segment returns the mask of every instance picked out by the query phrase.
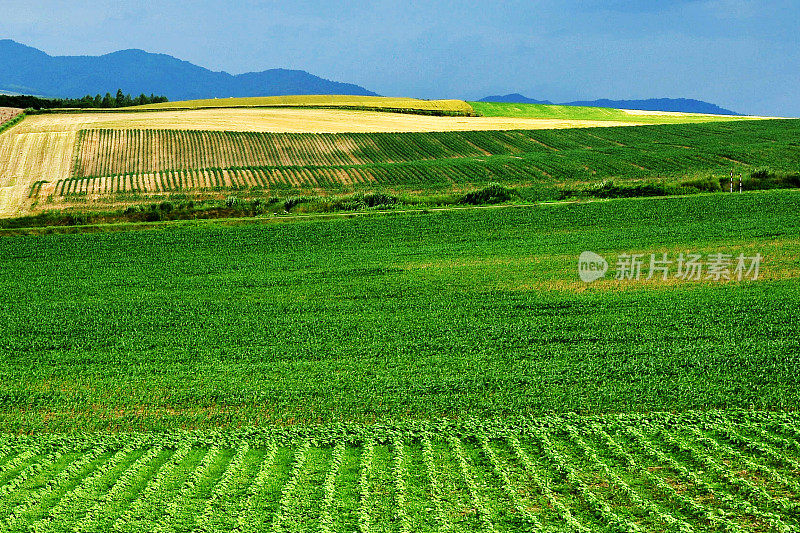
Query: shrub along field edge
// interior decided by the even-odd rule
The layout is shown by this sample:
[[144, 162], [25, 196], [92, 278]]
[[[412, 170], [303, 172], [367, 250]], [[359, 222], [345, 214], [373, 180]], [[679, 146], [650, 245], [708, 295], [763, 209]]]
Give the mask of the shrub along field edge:
[[[196, 198], [188, 194], [175, 193], [154, 201], [135, 201], [125, 207], [111, 210], [74, 208], [69, 210], [49, 210], [33, 215], [0, 220], [0, 230], [121, 223], [135, 223], [201, 219], [246, 218], [295, 214], [312, 214], [454, 207], [458, 206], [519, 205], [575, 200], [676, 196], [728, 192], [728, 179], [705, 177], [671, 182], [618, 183], [611, 180], [583, 188], [556, 187], [539, 184], [517, 187], [494, 183], [461, 193], [423, 194], [402, 194], [381, 191], [322, 195], [306, 195], [282, 197], [269, 195], [269, 191], [248, 190], [237, 196], [237, 190], [228, 190], [224, 199]], [[776, 172], [761, 168], [742, 180], [742, 191], [751, 191], [800, 188], [800, 174]], [[136, 195], [120, 196], [120, 200], [130, 202]], [[734, 185], [734, 193], [739, 191], [738, 179]]]

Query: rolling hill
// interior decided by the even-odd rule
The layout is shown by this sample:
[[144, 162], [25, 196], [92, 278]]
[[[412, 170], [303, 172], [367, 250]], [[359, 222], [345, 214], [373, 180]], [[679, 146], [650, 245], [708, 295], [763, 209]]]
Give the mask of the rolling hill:
[[237, 75], [213, 71], [164, 54], [154, 54], [139, 50], [124, 50], [100, 56], [51, 56], [37, 49], [9, 40], [0, 40], [0, 64], [5, 65], [0, 74], [0, 91], [50, 97], [79, 97], [89, 94], [101, 94], [121, 88], [123, 92], [132, 94], [149, 93], [163, 94], [172, 100], [179, 100], [220, 97], [271, 96], [303, 94], [342, 94], [371, 96], [376, 94], [357, 85], [327, 80], [300, 70], [274, 69]]
[[511, 93], [513, 94], [501, 95], [496, 95], [488, 96], [478, 101], [481, 102], [504, 103], [519, 103], [530, 104], [553, 105], [553, 102], [546, 100], [540, 100], [532, 99], [518, 93]]
[[[620, 100], [602, 99], [587, 101], [574, 101], [557, 104], [567, 106], [598, 107], [606, 108], [674, 112], [729, 115], [740, 115], [742, 114], [721, 107], [715, 104], [694, 99], [678, 98], [653, 98], [655, 99], [632, 100]], [[552, 104], [552, 101], [532, 99], [518, 93], [488, 96], [477, 101], [481, 102], [502, 103], [540, 104]]]

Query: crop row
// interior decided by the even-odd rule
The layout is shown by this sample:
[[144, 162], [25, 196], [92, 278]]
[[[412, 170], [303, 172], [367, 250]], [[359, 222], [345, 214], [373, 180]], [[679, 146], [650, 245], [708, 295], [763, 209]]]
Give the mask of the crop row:
[[[516, 182], [547, 178], [546, 174], [533, 165], [516, 162], [502, 162], [488, 163], [467, 160], [458, 163], [438, 164], [406, 164], [354, 167], [260, 167], [244, 168], [162, 171], [143, 174], [128, 174], [103, 177], [58, 180], [54, 188], [55, 195], [61, 196], [80, 194], [98, 195], [128, 192], [168, 192], [207, 189], [245, 189], [249, 188], [279, 190], [326, 188], [331, 189], [348, 188], [372, 184], [388, 187], [399, 186], [411, 186], [442, 187], [454, 184], [484, 184], [489, 181]], [[31, 188], [29, 195], [36, 196], [41, 190], [41, 182], [37, 182]]]
[[0, 452], [0, 516], [3, 531], [296, 531], [430, 531], [447, 529], [493, 531], [683, 531], [753, 531], [756, 523], [775, 531], [796, 532], [800, 526], [800, 496], [792, 482], [798, 457], [796, 433], [800, 419], [795, 415], [714, 412], [700, 415], [607, 416], [593, 419], [572, 416], [499, 422], [472, 422], [437, 426], [421, 423], [414, 427], [318, 427], [296, 430], [294, 436], [268, 429], [222, 433], [88, 437], [84, 439], [45, 437], [8, 437]]

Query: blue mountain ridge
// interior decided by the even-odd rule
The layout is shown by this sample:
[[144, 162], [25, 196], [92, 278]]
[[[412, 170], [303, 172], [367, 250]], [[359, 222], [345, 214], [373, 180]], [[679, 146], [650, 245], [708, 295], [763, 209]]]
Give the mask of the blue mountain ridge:
[[37, 49], [7, 39], [0, 42], [0, 92], [59, 98], [75, 98], [90, 94], [103, 94], [121, 89], [126, 93], [137, 95], [141, 93], [163, 95], [171, 100], [234, 97], [270, 96], [305, 94], [340, 94], [373, 96], [377, 94], [357, 85], [327, 80], [301, 70], [276, 69], [235, 75], [210, 70], [165, 54], [156, 54], [134, 49], [115, 52], [99, 56], [51, 56]]

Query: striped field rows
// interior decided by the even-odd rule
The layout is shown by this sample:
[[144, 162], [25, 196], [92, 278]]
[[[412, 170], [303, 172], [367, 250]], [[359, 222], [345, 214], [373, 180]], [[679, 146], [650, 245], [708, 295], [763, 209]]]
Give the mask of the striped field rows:
[[[490, 165], [467, 163], [453, 165], [421, 165], [405, 164], [388, 166], [334, 167], [262, 167], [219, 169], [161, 171], [141, 174], [128, 174], [89, 178], [59, 180], [53, 185], [51, 194], [62, 196], [79, 194], [98, 195], [121, 193], [157, 193], [209, 189], [305, 189], [350, 187], [375, 184], [387, 187], [419, 184], [447, 186], [458, 184], [482, 183], [492, 181], [546, 179], [546, 173], [532, 165], [524, 165], [514, 162], [506, 162]], [[37, 195], [41, 185], [36, 184], [29, 194]]]
[[75, 151], [60, 149], [64, 155], [57, 166], [72, 165], [71, 171], [46, 174], [47, 186], [41, 188], [48, 195], [138, 193], [157, 193], [215, 188], [316, 189], [351, 187], [361, 184], [378, 184], [383, 187], [418, 187], [441, 190], [496, 181], [505, 183], [562, 182], [596, 182], [605, 178], [644, 179], [656, 176], [682, 176], [697, 172], [729, 172], [731, 165], [748, 166], [768, 165], [777, 169], [793, 167], [795, 148], [775, 149], [792, 137], [800, 121], [762, 121], [595, 129], [491, 131], [406, 133], [356, 133], [320, 134], [171, 130], [83, 130], [76, 132]]
[[63, 436], [0, 436], [0, 531], [391, 531], [698, 531], [800, 531], [800, 416], [785, 414], [715, 412], [710, 414], [586, 417], [552, 417], [508, 423], [502, 421], [393, 427], [320, 427], [228, 432]]
[[415, 133], [352, 133], [326, 134], [172, 130], [81, 130], [78, 134], [78, 147], [73, 178], [95, 177], [166, 170], [249, 167], [324, 166], [351, 166], [497, 156], [514, 156], [544, 154], [558, 160], [582, 154], [585, 162], [615, 158], [621, 158], [642, 168], [660, 168], [661, 160], [677, 158], [675, 162], [684, 165], [692, 158], [700, 156], [714, 161], [720, 149], [743, 142], [753, 144], [753, 132], [770, 137], [783, 132], [787, 127], [780, 122], [752, 123], [743, 122], [657, 127], [592, 129], [441, 132]]

